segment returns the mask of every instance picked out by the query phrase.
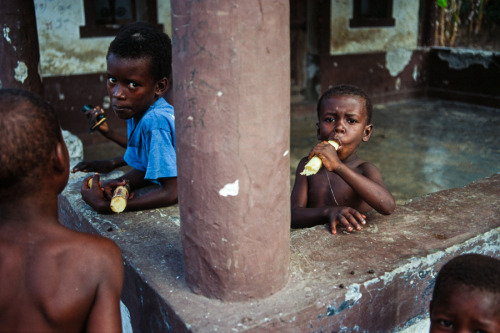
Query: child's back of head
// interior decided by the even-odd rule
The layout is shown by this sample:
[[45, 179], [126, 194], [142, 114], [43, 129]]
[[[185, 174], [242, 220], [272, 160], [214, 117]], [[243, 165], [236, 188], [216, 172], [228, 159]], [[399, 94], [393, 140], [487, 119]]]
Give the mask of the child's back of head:
[[172, 52], [171, 40], [166, 34], [159, 30], [154, 26], [144, 22], [135, 22], [123, 27], [109, 46], [107, 57], [111, 53], [120, 58], [130, 59], [151, 58], [151, 73], [156, 81], [162, 78], [169, 79], [171, 74]]
[[454, 332], [474, 332], [478, 331], [491, 332], [500, 332], [500, 260], [485, 255], [475, 254], [466, 254], [454, 258], [444, 265], [437, 276], [430, 307], [431, 327], [431, 332], [449, 331]]
[[34, 190], [43, 174], [44, 170], [57, 143], [63, 140], [59, 124], [54, 111], [51, 106], [40, 98], [24, 90], [12, 89], [0, 89], [0, 131], [3, 140], [0, 156], [0, 200], [5, 200], [13, 196], [18, 196], [28, 190]]

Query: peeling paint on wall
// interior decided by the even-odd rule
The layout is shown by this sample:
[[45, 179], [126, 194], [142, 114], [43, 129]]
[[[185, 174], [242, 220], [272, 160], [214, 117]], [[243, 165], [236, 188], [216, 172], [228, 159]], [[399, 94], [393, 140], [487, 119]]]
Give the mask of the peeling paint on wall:
[[464, 69], [476, 64], [482, 65], [484, 68], [488, 69], [490, 64], [493, 60], [493, 52], [477, 50], [461, 49], [451, 49], [448, 51], [438, 52], [438, 57], [442, 60], [447, 61], [450, 68], [457, 69]]
[[410, 50], [399, 48], [394, 50], [386, 52], [386, 68], [390, 71], [391, 76], [395, 77], [404, 70], [405, 67], [410, 63], [413, 52]]
[[[68, 75], [101, 73], [106, 71], [106, 62], [105, 58], [108, 47], [113, 37], [80, 38], [79, 28], [85, 24], [83, 1], [63, 0], [34, 0], [40, 52], [40, 73], [41, 77]], [[171, 35], [170, 6], [170, 1], [159, 1], [158, 8], [158, 22], [163, 24], [165, 32]], [[4, 36], [6, 32], [4, 27]]]
[[364, 53], [368, 52], [392, 50], [399, 48], [411, 49], [416, 49], [418, 36], [418, 23], [419, 1], [394, 0], [393, 7], [393, 16], [395, 20], [395, 27], [375, 27], [349, 28], [349, 21], [352, 17], [353, 7], [353, 0], [331, 0], [331, 31], [330, 54]]
[[15, 80], [20, 81], [18, 82], [24, 83], [24, 82], [28, 76], [28, 69], [27, 65], [23, 62], [21, 61], [17, 61], [17, 65], [14, 71], [15, 71], [15, 75], [14, 76]]
[[414, 67], [413, 74], [412, 76], [414, 81], [417, 81], [418, 79], [418, 67], [416, 64]]

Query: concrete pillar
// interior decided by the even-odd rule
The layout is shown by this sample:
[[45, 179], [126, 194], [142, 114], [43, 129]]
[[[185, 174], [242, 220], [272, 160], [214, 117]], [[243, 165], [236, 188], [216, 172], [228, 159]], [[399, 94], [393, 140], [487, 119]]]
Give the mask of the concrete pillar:
[[0, 36], [0, 88], [22, 88], [33, 92], [39, 95], [43, 95], [43, 86], [38, 72], [39, 58], [39, 48], [34, 3], [32, 0], [2, 0], [0, 7], [0, 25], [2, 30]]
[[257, 1], [240, 1], [204, 0], [196, 1], [172, 0], [174, 99], [175, 97], [180, 218], [186, 280], [193, 291], [211, 297], [226, 300], [241, 300], [265, 297], [281, 289], [287, 282], [289, 264], [290, 188], [289, 136], [290, 106], [289, 0]]

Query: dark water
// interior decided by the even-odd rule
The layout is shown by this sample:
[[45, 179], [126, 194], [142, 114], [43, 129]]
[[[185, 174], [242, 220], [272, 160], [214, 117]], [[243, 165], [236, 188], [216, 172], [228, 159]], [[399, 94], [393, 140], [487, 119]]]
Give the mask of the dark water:
[[[500, 109], [496, 109], [461, 103], [441, 101], [419, 100], [375, 106], [373, 116], [374, 130], [369, 141], [362, 144], [358, 152], [359, 157], [375, 164], [381, 171], [385, 182], [399, 204], [419, 196], [445, 189], [460, 187], [474, 181], [500, 172], [500, 146], [496, 141], [500, 131]], [[308, 154], [310, 150], [316, 143], [316, 115], [291, 118], [291, 180], [293, 185], [296, 167], [300, 158]]]

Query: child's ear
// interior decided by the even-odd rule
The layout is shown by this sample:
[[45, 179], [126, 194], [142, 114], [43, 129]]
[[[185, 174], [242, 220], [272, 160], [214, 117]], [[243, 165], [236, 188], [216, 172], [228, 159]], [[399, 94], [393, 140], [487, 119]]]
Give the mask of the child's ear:
[[64, 142], [65, 141], [62, 141], [57, 143], [56, 148], [53, 155], [53, 169], [59, 173], [63, 173], [69, 170], [69, 156], [67, 148]]
[[53, 176], [52, 181], [56, 189], [58, 194], [63, 191], [68, 181], [69, 177], [69, 171], [70, 165], [69, 154], [65, 143], [62, 141], [57, 143], [56, 148], [52, 156], [52, 174]]
[[167, 90], [169, 85], [169, 80], [165, 77], [156, 82], [155, 93], [156, 96], [163, 96]]
[[363, 134], [362, 140], [363, 142], [367, 142], [368, 141], [370, 137], [372, 132], [373, 126], [374, 125], [370, 124], [366, 126], [365, 127]]

